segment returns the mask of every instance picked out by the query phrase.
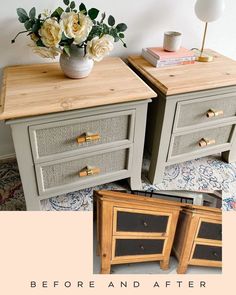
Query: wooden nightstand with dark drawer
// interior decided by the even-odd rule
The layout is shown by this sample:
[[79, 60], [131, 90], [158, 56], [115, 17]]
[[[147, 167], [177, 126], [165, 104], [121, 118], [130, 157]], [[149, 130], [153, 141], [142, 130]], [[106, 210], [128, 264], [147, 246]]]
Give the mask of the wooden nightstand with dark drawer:
[[101, 273], [104, 274], [110, 273], [111, 265], [150, 261], [160, 261], [160, 267], [164, 270], [168, 269], [170, 256], [178, 218], [181, 207], [180, 203], [157, 199], [131, 195], [125, 193], [106, 191], [95, 192], [95, 199], [97, 202], [97, 230], [98, 252], [101, 257]]
[[183, 208], [180, 215], [177, 227], [175, 239], [173, 247], [174, 252], [179, 261], [179, 265], [177, 271], [180, 274], [186, 273], [188, 265], [194, 265], [214, 267], [222, 267], [222, 213], [220, 209], [200, 206], [192, 206], [190, 205]]

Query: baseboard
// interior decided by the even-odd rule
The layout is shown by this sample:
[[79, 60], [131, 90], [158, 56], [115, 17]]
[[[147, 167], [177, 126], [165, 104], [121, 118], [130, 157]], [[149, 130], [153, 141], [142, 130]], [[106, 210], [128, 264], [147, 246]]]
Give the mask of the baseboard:
[[16, 158], [16, 154], [14, 153], [10, 154], [3, 155], [1, 156], [0, 154], [0, 162], [2, 160], [15, 159]]

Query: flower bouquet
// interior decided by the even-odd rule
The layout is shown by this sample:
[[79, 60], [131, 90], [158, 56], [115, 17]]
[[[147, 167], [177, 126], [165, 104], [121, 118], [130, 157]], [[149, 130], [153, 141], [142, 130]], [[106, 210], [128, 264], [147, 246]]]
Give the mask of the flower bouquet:
[[35, 6], [28, 13], [22, 8], [17, 8], [18, 20], [24, 24], [25, 30], [18, 33], [11, 43], [15, 43], [16, 39], [20, 34], [25, 33], [29, 35], [32, 41], [31, 45], [33, 52], [45, 58], [54, 58], [61, 53], [60, 64], [62, 69], [66, 75], [72, 78], [82, 78], [88, 76], [92, 69], [94, 61], [100, 61], [112, 51], [114, 47], [114, 42], [122, 41], [124, 47], [127, 47], [124, 41], [125, 36], [124, 33], [127, 29], [127, 25], [123, 23], [116, 24], [115, 19], [111, 14], [105, 23], [106, 16], [105, 12], [101, 14], [100, 20], [97, 20], [99, 14], [99, 10], [95, 8], [87, 9], [85, 4], [81, 3], [77, 9], [75, 1], [63, 0], [66, 8], [59, 7], [53, 12], [46, 10], [37, 16]]

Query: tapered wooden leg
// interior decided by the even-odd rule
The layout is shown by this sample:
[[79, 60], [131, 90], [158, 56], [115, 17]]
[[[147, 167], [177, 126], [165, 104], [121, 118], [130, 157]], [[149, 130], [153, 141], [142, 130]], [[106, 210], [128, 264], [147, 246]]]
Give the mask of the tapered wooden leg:
[[185, 264], [179, 264], [177, 270], [177, 274], [185, 274], [187, 270], [187, 266], [189, 265]]
[[169, 268], [169, 258], [168, 260], [164, 260], [160, 261], [160, 268], [163, 270], [168, 270]]
[[105, 256], [107, 255], [105, 254], [102, 255], [101, 266], [101, 274], [110, 274], [111, 269], [110, 258], [109, 256]]
[[100, 246], [101, 266], [101, 274], [109, 274], [111, 269], [112, 249], [112, 225], [113, 227], [112, 220], [113, 220], [112, 215], [113, 215], [112, 206], [108, 201], [108, 203], [104, 201], [102, 204], [102, 215], [100, 211], [100, 227], [99, 231], [101, 232], [100, 237]]

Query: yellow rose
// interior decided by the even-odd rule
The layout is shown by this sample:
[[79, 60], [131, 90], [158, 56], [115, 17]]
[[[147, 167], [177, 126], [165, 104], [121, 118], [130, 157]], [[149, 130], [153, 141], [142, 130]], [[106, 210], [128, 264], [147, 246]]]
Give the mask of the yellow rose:
[[86, 16], [82, 13], [69, 12], [69, 13], [64, 12], [61, 16], [61, 21], [60, 23], [63, 31], [66, 37], [71, 39], [74, 38], [74, 43], [76, 44], [80, 44], [86, 40], [93, 26], [93, 23], [91, 19], [87, 16]]
[[57, 57], [59, 53], [63, 53], [62, 52], [59, 48], [51, 47], [50, 48], [44, 47], [40, 47], [34, 44], [35, 45], [29, 45], [32, 49], [34, 53], [44, 58], [50, 58], [55, 59], [56, 55]]
[[113, 50], [114, 46], [113, 44], [114, 40], [115, 39], [111, 36], [109, 35], [105, 35], [100, 38], [98, 37], [93, 38], [92, 40], [87, 43], [87, 56], [92, 59], [96, 61], [100, 61]]
[[60, 25], [57, 21], [56, 19], [50, 18], [48, 19], [46, 19], [41, 28], [39, 31], [39, 34], [43, 43], [46, 47], [56, 47], [59, 43], [61, 41], [62, 35], [62, 30]]

